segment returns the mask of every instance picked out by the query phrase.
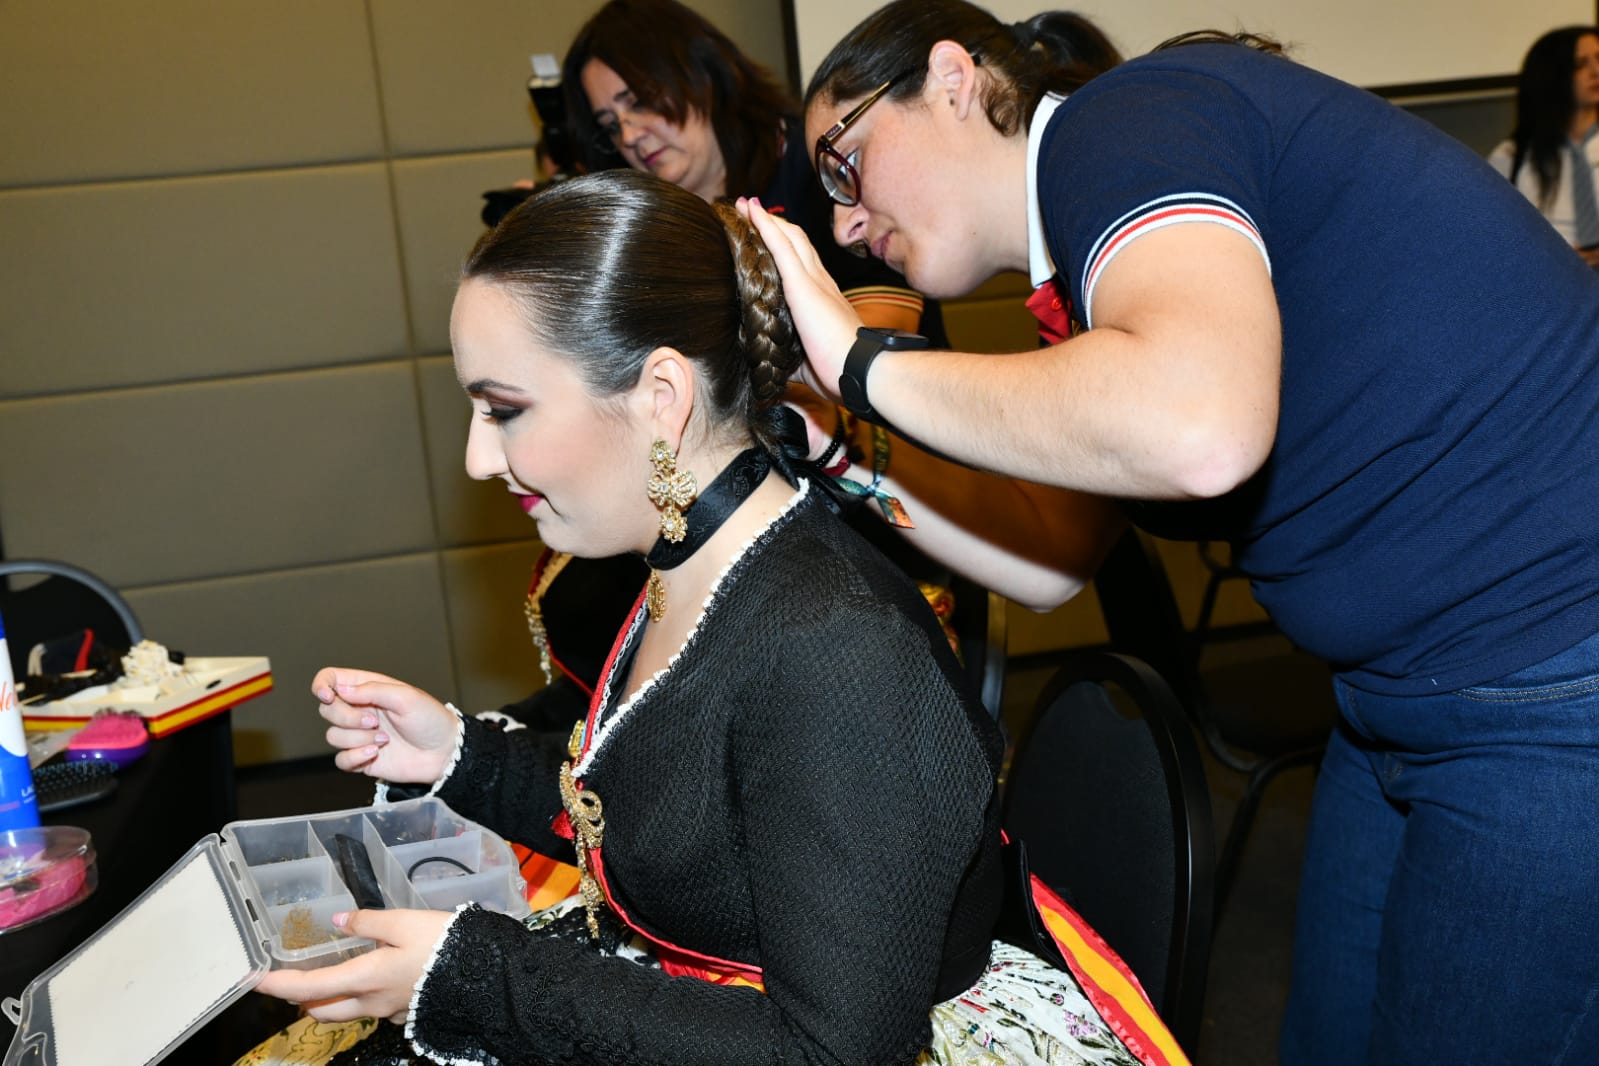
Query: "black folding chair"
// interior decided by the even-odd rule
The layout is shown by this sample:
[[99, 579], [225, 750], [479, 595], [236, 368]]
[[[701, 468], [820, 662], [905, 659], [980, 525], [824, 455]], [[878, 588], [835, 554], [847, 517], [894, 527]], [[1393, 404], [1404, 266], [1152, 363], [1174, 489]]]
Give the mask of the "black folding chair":
[[[1318, 764], [1338, 715], [1327, 665], [1301, 651], [1218, 670], [1200, 671], [1201, 642], [1184, 627], [1171, 584], [1153, 539], [1136, 529], [1129, 529], [1101, 566], [1095, 581], [1112, 648], [1145, 660], [1159, 672], [1179, 698], [1214, 759], [1245, 777], [1245, 787], [1228, 829], [1216, 870], [1217, 919], [1224, 913], [1253, 820], [1268, 784], [1286, 768]], [[1207, 625], [1216, 582], [1213, 577], [1203, 615]]]
[[[143, 639], [143, 631], [132, 609], [113, 587], [87, 570], [59, 561], [40, 559], [0, 560], [0, 619], [4, 624], [14, 675], [20, 679], [25, 674], [28, 652], [35, 644], [88, 628], [107, 646], [125, 649]], [[10, 587], [12, 575], [43, 574], [46, 578], [16, 591]]]
[[1202, 761], [1184, 712], [1163, 679], [1145, 663], [1124, 655], [1087, 650], [1070, 652], [1042, 692], [1034, 718], [1018, 742], [1004, 790], [1004, 824], [1008, 835], [1025, 846], [1030, 870], [1070, 903], [1126, 962], [1181, 1045], [1191, 1054], [1197, 1051], [1211, 938], [1214, 865], [1213, 827]]

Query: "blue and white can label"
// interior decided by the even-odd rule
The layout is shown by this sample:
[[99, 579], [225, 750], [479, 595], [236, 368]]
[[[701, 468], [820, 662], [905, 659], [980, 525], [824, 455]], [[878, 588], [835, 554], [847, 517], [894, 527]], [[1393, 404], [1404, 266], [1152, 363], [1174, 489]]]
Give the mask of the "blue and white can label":
[[0, 622], [0, 832], [38, 826], [40, 823], [23, 722], [2, 622]]

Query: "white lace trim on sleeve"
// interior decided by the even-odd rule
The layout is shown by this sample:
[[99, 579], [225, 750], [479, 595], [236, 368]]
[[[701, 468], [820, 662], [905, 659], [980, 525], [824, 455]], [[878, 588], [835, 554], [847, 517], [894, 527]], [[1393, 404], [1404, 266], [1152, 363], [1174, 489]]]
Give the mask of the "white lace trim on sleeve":
[[443, 1066], [498, 1066], [500, 1060], [483, 1052], [483, 1057], [455, 1057], [435, 1050], [423, 1044], [416, 1034], [416, 1015], [422, 991], [437, 962], [440, 953], [462, 911], [473, 904], [468, 903], [458, 906], [436, 942], [413, 989], [405, 1024], [405, 1037], [416, 1054]]

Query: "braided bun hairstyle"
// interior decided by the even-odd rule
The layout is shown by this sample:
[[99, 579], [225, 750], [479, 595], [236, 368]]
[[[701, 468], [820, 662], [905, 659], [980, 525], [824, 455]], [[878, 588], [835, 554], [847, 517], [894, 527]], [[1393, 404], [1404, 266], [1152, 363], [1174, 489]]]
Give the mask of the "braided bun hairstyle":
[[713, 207], [724, 228], [732, 254], [742, 316], [738, 342], [747, 361], [752, 425], [764, 444], [771, 446], [770, 428], [758, 413], [776, 403], [805, 356], [783, 295], [781, 279], [772, 256], [754, 227], [724, 200]]
[[517, 300], [530, 335], [542, 348], [571, 360], [595, 396], [614, 396], [635, 387], [649, 354], [668, 346], [691, 358], [700, 374], [699, 398], [709, 431], [720, 439], [756, 440], [769, 449], [776, 448], [774, 403], [803, 356], [771, 256], [751, 226], [729, 205], [712, 206], [682, 188], [640, 172], [620, 168], [556, 183], [528, 198], [478, 241], [463, 267], [462, 278], [500, 284]]

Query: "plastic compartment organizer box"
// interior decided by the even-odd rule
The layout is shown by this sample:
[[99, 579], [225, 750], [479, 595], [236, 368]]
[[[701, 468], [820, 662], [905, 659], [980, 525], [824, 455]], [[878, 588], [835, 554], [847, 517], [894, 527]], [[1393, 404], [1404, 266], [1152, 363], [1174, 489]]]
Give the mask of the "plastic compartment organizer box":
[[371, 940], [346, 936], [332, 925], [333, 914], [357, 908], [358, 887], [346, 883], [339, 857], [358, 841], [370, 861], [372, 879], [387, 908], [450, 910], [469, 901], [520, 918], [530, 913], [516, 857], [502, 838], [461, 817], [435, 797], [305, 817], [236, 822], [200, 842], [150, 889], [74, 952], [32, 981], [20, 999], [4, 1002], [5, 1014], [19, 1026], [2, 1066], [146, 1066], [165, 1057], [189, 1035], [275, 968], [307, 969], [337, 963], [374, 947]]
[[331, 924], [332, 915], [357, 908], [352, 889], [341, 878], [335, 839], [342, 835], [364, 844], [387, 908], [448, 910], [470, 901], [506, 913], [528, 914], [516, 858], [502, 839], [455, 814], [443, 801], [430, 798], [390, 806], [339, 812], [309, 819], [295, 818], [234, 823], [223, 830], [223, 852], [241, 875], [241, 884], [275, 967], [309, 968], [339, 961], [372, 946], [369, 940], [342, 937]]

